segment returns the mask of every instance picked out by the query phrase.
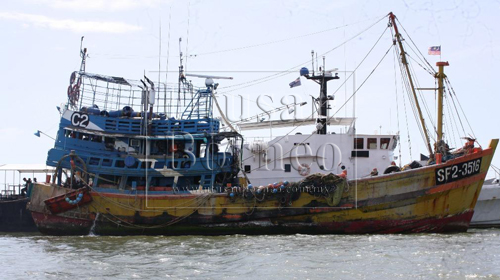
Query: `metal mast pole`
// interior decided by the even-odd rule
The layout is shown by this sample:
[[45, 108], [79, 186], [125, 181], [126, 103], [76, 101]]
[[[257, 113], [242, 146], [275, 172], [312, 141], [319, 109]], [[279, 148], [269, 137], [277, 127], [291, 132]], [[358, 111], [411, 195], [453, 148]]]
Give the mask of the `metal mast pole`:
[[[317, 119], [317, 124], [318, 124], [316, 132], [318, 134], [327, 134], [327, 122], [329, 105], [328, 102], [330, 99], [327, 95], [327, 82], [335, 79], [339, 79], [336, 73], [334, 77], [330, 71], [325, 71], [325, 58], [323, 58], [323, 69], [320, 68], [319, 74], [315, 75], [314, 70], [312, 76], [309, 76], [309, 71], [305, 68], [301, 69], [301, 73], [301, 75], [308, 79], [313, 80], [320, 85], [320, 95], [316, 101], [318, 101], [320, 109], [318, 118]], [[305, 69], [305, 73], [302, 72]]]
[[395, 20], [395, 16], [392, 12], [388, 14], [395, 32], [395, 36], [399, 46], [401, 55], [401, 59], [407, 73], [410, 84], [417, 109], [421, 123], [430, 157], [431, 159], [434, 158], [434, 154], [430, 144], [430, 140], [421, 109], [418, 100], [415, 87], [410, 72], [402, 42], [401, 35], [398, 30]]
[[446, 76], [444, 73], [444, 68], [445, 66], [449, 66], [449, 62], [437, 62], [436, 65], [439, 69], [439, 72], [435, 75], [438, 80], [438, 102], [437, 131], [437, 143], [440, 143], [443, 137], [443, 106], [444, 86], [443, 81]]

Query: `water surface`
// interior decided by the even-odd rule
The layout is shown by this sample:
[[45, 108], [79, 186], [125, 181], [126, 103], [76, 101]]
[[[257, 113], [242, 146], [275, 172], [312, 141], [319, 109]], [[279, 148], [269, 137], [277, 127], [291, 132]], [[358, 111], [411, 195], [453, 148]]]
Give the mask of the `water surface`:
[[252, 236], [238, 235], [213, 237], [193, 236], [173, 237], [157, 236], [153, 237], [143, 236], [118, 237], [98, 236], [57, 237], [34, 234], [0, 234], [0, 242], [2, 266], [1, 279], [132, 279], [136, 278], [155, 279], [349, 279], [500, 279], [500, 229], [483, 229], [461, 234], [368, 235], [298, 235]]

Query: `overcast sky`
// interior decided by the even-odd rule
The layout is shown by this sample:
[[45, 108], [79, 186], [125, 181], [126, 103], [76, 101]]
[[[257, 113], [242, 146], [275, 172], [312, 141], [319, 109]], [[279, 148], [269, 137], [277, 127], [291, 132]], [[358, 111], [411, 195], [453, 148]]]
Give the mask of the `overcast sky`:
[[[357, 66], [387, 26], [388, 19], [382, 19], [390, 11], [394, 12], [415, 43], [433, 66], [440, 56], [427, 56], [428, 46], [442, 45], [442, 59], [451, 62], [446, 72], [481, 145], [487, 146], [490, 139], [500, 137], [500, 119], [497, 66], [500, 56], [499, 28], [500, 1], [494, 1], [207, 1], [111, 0], [6, 0], [0, 8], [0, 20], [2, 40], [0, 44], [0, 79], [2, 87], [0, 117], [0, 163], [45, 163], [47, 152], [53, 145], [53, 140], [44, 136], [38, 138], [33, 135], [38, 129], [54, 137], [58, 129], [59, 114], [55, 107], [66, 101], [66, 92], [71, 72], [79, 69], [80, 61], [79, 52], [81, 36], [85, 36], [84, 45], [89, 51], [87, 72], [141, 79], [143, 72], [157, 81], [159, 68], [161, 81], [176, 82], [179, 57], [179, 37], [183, 37], [182, 50], [187, 56], [187, 71], [234, 77], [233, 81], [221, 80], [220, 94], [243, 95], [254, 100], [259, 94], [274, 96], [272, 107], [279, 107], [279, 98], [291, 94], [299, 96], [310, 103], [310, 95], [318, 95], [318, 86], [303, 79], [301, 87], [290, 89], [288, 83], [296, 79], [301, 66], [310, 67], [310, 54], [312, 49], [321, 54], [334, 49], [326, 55], [326, 67], [350, 71]], [[406, 121], [401, 101], [396, 107], [396, 94], [401, 94], [401, 86], [394, 83], [394, 59], [391, 51], [378, 70], [361, 88], [356, 98], [357, 133], [400, 133], [403, 144], [403, 158], [409, 160], [408, 134], [411, 138], [413, 159], [426, 152], [421, 136], [415, 128], [415, 119], [409, 110]], [[392, 43], [388, 30], [371, 56], [355, 76], [358, 88]], [[353, 82], [336, 90], [346, 76], [340, 72], [341, 80], [329, 83], [329, 94], [336, 92], [333, 107], [336, 112], [352, 92]], [[422, 87], [434, 87], [433, 77], [423, 76], [418, 79]], [[429, 111], [435, 112], [434, 93], [427, 92]], [[353, 103], [339, 111], [340, 116], [352, 116]], [[379, 23], [341, 47], [335, 48], [381, 19]], [[272, 77], [277, 71], [292, 70], [288, 75]], [[268, 77], [263, 83], [247, 83], [252, 80]], [[496, 155], [493, 163], [500, 167], [500, 156]], [[304, 133], [310, 133], [313, 127], [299, 129]], [[192, 79], [195, 84], [203, 85], [203, 80]], [[254, 101], [248, 101], [248, 108], [254, 108]], [[280, 130], [272, 134], [286, 133]]]

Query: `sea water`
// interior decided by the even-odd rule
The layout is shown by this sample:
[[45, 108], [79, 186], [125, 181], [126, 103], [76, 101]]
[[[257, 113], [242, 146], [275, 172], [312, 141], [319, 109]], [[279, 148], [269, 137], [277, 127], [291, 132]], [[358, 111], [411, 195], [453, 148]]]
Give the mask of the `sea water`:
[[466, 233], [454, 234], [370, 235], [289, 235], [256, 236], [236, 235], [211, 237], [207, 236], [136, 236], [116, 237], [91, 235], [87, 236], [57, 237], [38, 234], [0, 234], [1, 279], [213, 279], [426, 279], [500, 279], [500, 229], [473, 229]]

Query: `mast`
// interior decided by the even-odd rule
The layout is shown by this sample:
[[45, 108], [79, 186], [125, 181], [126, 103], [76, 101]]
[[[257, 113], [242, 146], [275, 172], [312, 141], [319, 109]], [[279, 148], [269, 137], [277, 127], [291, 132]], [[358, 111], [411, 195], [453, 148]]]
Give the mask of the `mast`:
[[80, 67], [80, 72], [85, 72], [86, 61], [87, 53], [87, 48], [84, 48], [82, 49], [84, 37], [83, 35], [81, 38], [80, 55], [82, 59]]
[[438, 103], [437, 132], [437, 143], [441, 143], [443, 136], [443, 130], [442, 132], [443, 124], [443, 104], [444, 88], [443, 81], [446, 76], [444, 73], [444, 68], [445, 66], [449, 66], [449, 62], [438, 62], [437, 61], [436, 66], [438, 66], [439, 71], [436, 75], [436, 77], [438, 81]]
[[[309, 72], [307, 68], [303, 67], [300, 71], [300, 75], [305, 77], [308, 79], [313, 80], [320, 85], [320, 95], [318, 99], [316, 99], [320, 106], [320, 111], [319, 115], [317, 119], [317, 127], [316, 134], [327, 134], [327, 125], [328, 111], [329, 107], [328, 102], [329, 100], [333, 100], [333, 96], [327, 96], [327, 82], [335, 79], [339, 79], [338, 75], [333, 76], [331, 72], [325, 70], [325, 64], [322, 70], [320, 66], [320, 70], [316, 76], [313, 69], [313, 75], [309, 77]], [[323, 59], [323, 65], [324, 63], [324, 57]]]
[[399, 46], [401, 55], [401, 59], [407, 73], [410, 84], [415, 102], [416, 106], [418, 112], [422, 127], [424, 133], [427, 146], [429, 152], [430, 158], [434, 158], [434, 154], [431, 145], [430, 140], [422, 113], [417, 96], [416, 91], [406, 58], [406, 53], [403, 46], [402, 41], [401, 35], [398, 30], [395, 20], [395, 15], [390, 11], [389, 17], [395, 32], [395, 36]]

